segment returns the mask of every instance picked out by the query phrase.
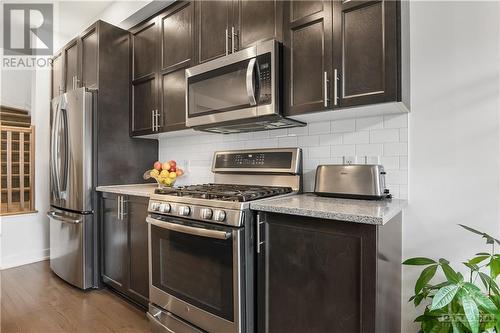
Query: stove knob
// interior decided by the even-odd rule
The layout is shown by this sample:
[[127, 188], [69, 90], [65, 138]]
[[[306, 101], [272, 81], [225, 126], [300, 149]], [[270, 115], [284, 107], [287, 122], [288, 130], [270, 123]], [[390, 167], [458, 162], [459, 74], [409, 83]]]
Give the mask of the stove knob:
[[214, 215], [214, 219], [219, 222], [223, 222], [225, 220], [226, 216], [226, 215], [225, 211], [221, 210], [216, 210]]
[[212, 209], [208, 208], [203, 208], [202, 210], [201, 208], [200, 214], [201, 212], [201, 217], [204, 219], [211, 219], [213, 214]]
[[157, 202], [152, 202], [150, 206], [150, 209], [153, 211], [158, 211], [160, 206], [161, 205]]
[[169, 213], [171, 209], [171, 207], [169, 203], [162, 203], [159, 208], [159, 211], [163, 213]]
[[188, 216], [190, 213], [190, 207], [188, 206], [180, 206], [178, 209], [178, 214], [181, 216]]

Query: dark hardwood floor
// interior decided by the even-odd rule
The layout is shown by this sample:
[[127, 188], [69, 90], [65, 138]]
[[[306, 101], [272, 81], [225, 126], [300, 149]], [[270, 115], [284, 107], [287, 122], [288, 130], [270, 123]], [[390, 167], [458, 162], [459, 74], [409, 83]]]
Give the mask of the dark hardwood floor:
[[0, 297], [1, 305], [0, 320], [1, 324], [0, 333], [31, 333], [90, 332], [94, 333], [123, 332], [137, 333], [150, 331], [149, 325], [144, 312], [141, 311], [107, 290], [95, 290], [87, 292], [83, 292], [66, 283], [51, 272], [48, 261], [41, 262], [5, 270], [0, 272], [1, 293]]

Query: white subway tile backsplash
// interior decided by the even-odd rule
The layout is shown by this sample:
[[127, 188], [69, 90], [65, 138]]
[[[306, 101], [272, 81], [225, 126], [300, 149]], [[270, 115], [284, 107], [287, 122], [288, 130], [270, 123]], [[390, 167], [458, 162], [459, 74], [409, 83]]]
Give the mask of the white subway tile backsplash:
[[408, 142], [408, 128], [400, 128], [399, 131], [399, 141], [402, 142]]
[[285, 137], [278, 137], [278, 147], [296, 147], [298, 144], [298, 138], [295, 136], [287, 136]]
[[288, 130], [288, 134], [300, 136], [303, 135], [308, 135], [308, 127], [306, 126], [302, 126], [304, 127], [297, 127], [289, 128]]
[[383, 129], [379, 130], [376, 130], [370, 131], [370, 143], [385, 143], [398, 142], [399, 140], [399, 129]]
[[309, 135], [313, 135], [320, 134], [330, 133], [330, 128], [331, 130], [330, 123], [331, 122], [319, 122], [315, 123], [312, 123], [307, 126], [308, 127]]
[[349, 155], [355, 156], [355, 145], [349, 145], [343, 144], [341, 145], [333, 145], [329, 148], [331, 148], [331, 156], [334, 157], [341, 157]]
[[313, 135], [315, 136], [299, 136], [298, 139], [298, 143], [299, 147], [305, 147], [318, 146], [319, 144], [319, 136]]
[[310, 147], [309, 150], [309, 158], [329, 158], [330, 156], [330, 147], [326, 146], [318, 146], [314, 147]]
[[391, 169], [396, 169], [396, 170], [400, 168], [400, 158], [391, 156], [392, 157], [386, 156], [382, 156], [380, 159], [380, 164], [383, 165], [386, 170]]
[[337, 145], [342, 144], [342, 135], [340, 134], [324, 134], [319, 136], [319, 140], [320, 140], [319, 144], [323, 146]]
[[359, 144], [355, 146], [355, 152], [357, 156], [378, 156], [383, 155], [383, 145], [381, 144]]
[[200, 183], [213, 181], [213, 175], [210, 170], [214, 151], [253, 148], [298, 147], [303, 148], [304, 186], [304, 191], [313, 191], [316, 166], [320, 164], [342, 164], [345, 158], [370, 163], [378, 159], [387, 171], [386, 182], [394, 197], [406, 198], [408, 191], [408, 144], [407, 115], [397, 115], [395, 116], [381, 116], [353, 119], [334, 120], [329, 122], [315, 122], [303, 127], [248, 133], [225, 135], [195, 132], [192, 136], [169, 137], [160, 139], [159, 160], [174, 159], [186, 169], [186, 176], [179, 179], [178, 184]]
[[406, 143], [385, 143], [384, 146], [384, 155], [387, 156], [406, 156], [408, 152], [408, 144]]
[[406, 114], [402, 114], [398, 115], [386, 115], [382, 118], [384, 118], [384, 128], [403, 128], [407, 127], [408, 121], [408, 115]]
[[335, 120], [331, 122], [331, 132], [334, 133], [350, 132], [355, 130], [355, 119], [344, 119], [340, 120]]
[[345, 133], [343, 136], [343, 143], [346, 144], [360, 144], [369, 143], [370, 139], [370, 135], [368, 131], [362, 131], [360, 132], [353, 132]]
[[383, 127], [383, 119], [382, 115], [377, 117], [370, 117], [360, 118], [355, 120], [356, 131], [370, 130], [377, 129], [382, 129]]

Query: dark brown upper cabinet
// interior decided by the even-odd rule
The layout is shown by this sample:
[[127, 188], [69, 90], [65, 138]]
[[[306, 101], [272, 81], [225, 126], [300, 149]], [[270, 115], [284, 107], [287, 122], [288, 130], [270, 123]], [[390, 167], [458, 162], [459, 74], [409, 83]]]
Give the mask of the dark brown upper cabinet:
[[384, 1], [343, 1], [339, 3], [334, 22], [335, 37], [334, 42], [334, 57], [342, 59], [339, 74], [340, 81], [339, 90], [339, 107], [348, 107], [400, 100], [399, 66], [400, 62], [399, 55], [399, 47], [400, 35], [398, 23], [399, 19], [399, 1], [382, 0]]
[[181, 1], [173, 4], [159, 14], [132, 29], [132, 95], [131, 136], [139, 136], [183, 129], [185, 128], [185, 69], [195, 64], [195, 6], [194, 2]]
[[63, 77], [64, 83], [64, 92], [72, 90], [78, 87], [77, 84], [80, 62], [79, 52], [80, 44], [79, 38], [75, 38], [63, 48], [64, 62], [64, 73]]
[[198, 63], [206, 62], [230, 53], [233, 46], [231, 36], [234, 31], [232, 28], [232, 0], [223, 0], [221, 1], [194, 1], [196, 9], [196, 22], [198, 54], [199, 56]]
[[157, 131], [157, 122], [159, 117], [157, 92], [158, 88], [158, 55], [159, 51], [158, 42], [159, 22], [158, 17], [155, 17], [131, 29], [132, 69], [131, 96], [132, 94], [130, 125], [130, 132], [132, 136], [150, 134]]
[[235, 30], [235, 49], [244, 49], [258, 42], [271, 39], [282, 41], [283, 37], [283, 1], [240, 0], [233, 3], [233, 19]]
[[53, 56], [52, 61], [52, 98], [71, 90], [82, 87], [93, 89], [99, 89], [99, 73], [110, 72], [113, 68], [108, 66], [103, 61], [99, 62], [99, 58], [104, 53], [101, 49], [109, 47], [110, 42], [121, 43], [114, 47], [122, 47], [129, 43], [126, 31], [102, 21], [97, 21], [83, 32], [82, 34], [72, 40]]
[[284, 16], [285, 33], [284, 38], [284, 84], [285, 114], [293, 115], [319, 111], [332, 108], [334, 102], [332, 96], [333, 67], [332, 46], [332, 1], [291, 1], [285, 3]]
[[359, 1], [295, 1], [286, 3], [284, 13], [285, 55], [284, 59], [285, 69], [285, 114], [295, 115], [327, 110], [385, 102], [400, 101], [401, 93], [399, 68], [400, 64], [399, 49], [400, 42], [399, 21], [399, 1]]
[[185, 129], [185, 69], [191, 67], [195, 62], [195, 33], [194, 35], [195, 6], [194, 2], [179, 2], [170, 7], [159, 17], [160, 27], [160, 44], [161, 50], [160, 59], [159, 84], [160, 114], [159, 125], [161, 131], [168, 131]]
[[62, 52], [57, 52], [52, 58], [52, 65], [51, 78], [52, 82], [51, 87], [51, 99], [59, 95], [64, 91], [63, 84], [63, 59]]

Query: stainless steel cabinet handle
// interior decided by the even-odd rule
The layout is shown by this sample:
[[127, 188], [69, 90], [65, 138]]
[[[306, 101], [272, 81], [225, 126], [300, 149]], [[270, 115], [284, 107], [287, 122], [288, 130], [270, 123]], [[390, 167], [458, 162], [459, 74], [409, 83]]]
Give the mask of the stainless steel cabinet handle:
[[330, 99], [329, 98], [328, 83], [329, 85], [328, 74], [325, 70], [324, 75], [324, 107], [328, 107]]
[[257, 252], [258, 254], [261, 253], [261, 245], [262, 245], [265, 243], [261, 241], [261, 237], [260, 232], [261, 234], [261, 225], [265, 222], [261, 221], [260, 213], [258, 213], [257, 216], [257, 228], [256, 232], [257, 232], [256, 238], [257, 244]]
[[225, 45], [226, 53], [224, 54], [228, 55], [229, 53], [229, 37], [228, 30], [226, 27], [225, 32]]
[[117, 199], [117, 219], [120, 220], [121, 218], [121, 203], [120, 205], [121, 196], [118, 196]]
[[155, 110], [156, 120], [156, 131], [159, 131], [160, 125], [159, 126], [160, 122], [160, 113], [158, 109]]
[[235, 31], [234, 25], [232, 28], [231, 39], [232, 48], [232, 52], [233, 54], [236, 50], [237, 51], [236, 39], [238, 36], [238, 35]]
[[155, 115], [154, 110], [151, 110], [151, 116], [152, 124], [152, 128], [151, 126], [153, 133], [155, 130]]
[[53, 211], [49, 211], [46, 216], [53, 219], [64, 223], [77, 224], [81, 223], [84, 220], [82, 219], [74, 219], [60, 215]]
[[210, 238], [219, 239], [225, 240], [231, 237], [231, 233], [223, 231], [202, 228], [189, 226], [165, 221], [157, 220], [152, 218], [148, 216], [146, 219], [146, 222], [159, 227], [177, 232], [193, 235]]
[[337, 106], [338, 104], [338, 99], [339, 101], [338, 94], [338, 81], [339, 79], [338, 74], [338, 70], [336, 69], [334, 69], [334, 105]]

